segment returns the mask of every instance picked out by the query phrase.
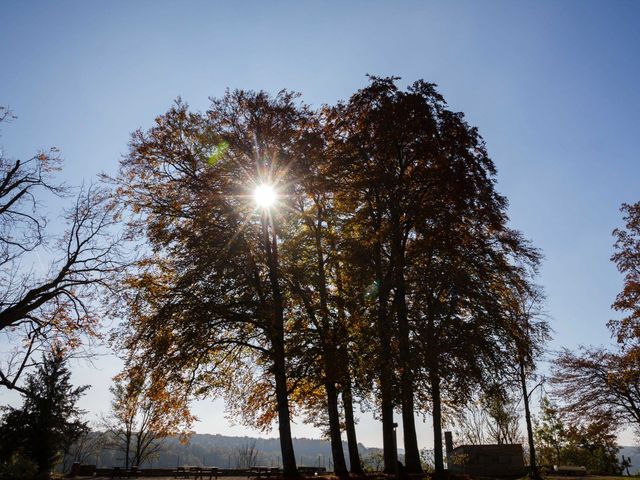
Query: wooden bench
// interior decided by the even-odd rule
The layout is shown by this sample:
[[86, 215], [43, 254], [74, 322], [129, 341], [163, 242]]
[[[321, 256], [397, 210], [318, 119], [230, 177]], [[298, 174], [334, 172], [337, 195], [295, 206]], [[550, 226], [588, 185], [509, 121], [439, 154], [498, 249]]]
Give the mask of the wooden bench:
[[266, 477], [268, 478], [272, 476], [278, 476], [280, 473], [280, 469], [276, 467], [257, 466], [250, 469], [249, 474], [250, 476], [254, 476], [258, 478]]
[[182, 466], [184, 467], [178, 467], [174, 472], [174, 478], [182, 478], [187, 479], [192, 478], [195, 480], [202, 480], [206, 477], [210, 480], [214, 479], [217, 480], [219, 472], [219, 468], [215, 467]]
[[583, 466], [560, 465], [554, 467], [554, 471], [557, 475], [576, 476], [585, 476], [587, 472], [585, 467]]

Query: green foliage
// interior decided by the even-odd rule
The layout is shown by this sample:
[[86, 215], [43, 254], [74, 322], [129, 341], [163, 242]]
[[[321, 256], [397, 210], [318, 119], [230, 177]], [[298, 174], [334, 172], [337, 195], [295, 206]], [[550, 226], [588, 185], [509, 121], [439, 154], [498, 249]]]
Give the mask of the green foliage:
[[558, 407], [552, 403], [547, 397], [543, 397], [540, 406], [540, 416], [534, 420], [534, 436], [536, 443], [536, 449], [538, 453], [538, 461], [540, 465], [558, 465], [562, 463], [561, 451], [566, 442], [566, 427], [561, 417]]
[[225, 141], [222, 141], [213, 148], [208, 158], [208, 163], [212, 166], [216, 165], [219, 160], [224, 157], [227, 152], [229, 148], [229, 143]]
[[367, 454], [363, 456], [361, 460], [363, 469], [366, 472], [379, 472], [383, 470], [384, 464], [384, 455], [382, 450], [377, 450]]
[[605, 417], [601, 417], [583, 425], [571, 425], [567, 432], [567, 444], [563, 450], [562, 455], [565, 463], [576, 465], [584, 465], [588, 472], [595, 474], [612, 475], [620, 475], [624, 469], [617, 454], [620, 449], [617, 445], [616, 429], [611, 420]]
[[39, 473], [45, 475], [50, 472], [59, 459], [65, 446], [79, 438], [87, 428], [86, 422], [82, 422], [79, 417], [83, 412], [76, 407], [76, 403], [88, 386], [73, 387], [70, 382], [70, 374], [63, 352], [55, 347], [51, 352], [45, 354], [35, 372], [27, 376], [22, 408], [6, 407], [0, 428], [3, 460], [9, 464], [16, 455], [23, 455], [35, 464]]

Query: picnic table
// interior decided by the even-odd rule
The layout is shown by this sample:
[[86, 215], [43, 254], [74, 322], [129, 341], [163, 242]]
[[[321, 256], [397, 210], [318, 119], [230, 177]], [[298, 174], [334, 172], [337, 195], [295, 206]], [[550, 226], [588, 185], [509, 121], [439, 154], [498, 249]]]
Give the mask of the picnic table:
[[251, 468], [249, 473], [259, 478], [264, 477], [278, 476], [280, 473], [280, 469], [276, 467], [259, 466], [255, 466]]
[[138, 466], [133, 466], [127, 469], [119, 467], [113, 467], [111, 474], [111, 478], [125, 478], [136, 477], [141, 474], [140, 470]]
[[195, 479], [204, 480], [206, 477], [210, 480], [214, 479], [217, 480], [218, 476], [218, 468], [216, 467], [185, 466], [177, 467], [174, 478], [182, 478], [187, 479], [191, 478]]

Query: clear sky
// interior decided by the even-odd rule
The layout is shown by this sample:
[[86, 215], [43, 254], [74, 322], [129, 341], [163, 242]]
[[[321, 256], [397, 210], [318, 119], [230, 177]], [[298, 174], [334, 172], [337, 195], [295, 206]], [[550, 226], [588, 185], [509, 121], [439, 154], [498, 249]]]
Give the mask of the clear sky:
[[[366, 83], [365, 74], [401, 76], [404, 84], [420, 78], [437, 83], [453, 109], [464, 111], [471, 124], [478, 126], [498, 167], [499, 190], [509, 198], [512, 224], [523, 231], [546, 255], [540, 281], [548, 293], [547, 307], [556, 334], [552, 348], [610, 342], [605, 322], [614, 315], [609, 308], [623, 281], [609, 260], [612, 250], [611, 230], [620, 224], [619, 204], [640, 200], [638, 151], [640, 98], [638, 79], [640, 72], [640, 3], [631, 1], [403, 1], [226, 1], [45, 2], [7, 1], [0, 3], [0, 104], [9, 105], [20, 118], [3, 128], [1, 142], [10, 156], [25, 157], [44, 147], [59, 146], [67, 164], [62, 176], [72, 184], [90, 179], [100, 172], [115, 173], [119, 157], [127, 151], [128, 135], [136, 128], [149, 126], [180, 95], [195, 109], [206, 109], [208, 96], [221, 96], [226, 88], [263, 89], [274, 93], [283, 87], [301, 92], [305, 101], [316, 106], [345, 98]], [[112, 356], [96, 359], [96, 368], [78, 364], [74, 381], [94, 385], [82, 405], [93, 412], [108, 409], [108, 382], [120, 365]], [[251, 430], [230, 426], [222, 414], [222, 403], [202, 402], [195, 407], [202, 420], [196, 431], [244, 435]], [[359, 440], [369, 446], [381, 445], [380, 427], [365, 414], [359, 427]], [[422, 446], [431, 446], [430, 425], [417, 423]], [[315, 430], [301, 425], [294, 426], [295, 435], [318, 436]], [[12, 397], [2, 391], [0, 403]]]

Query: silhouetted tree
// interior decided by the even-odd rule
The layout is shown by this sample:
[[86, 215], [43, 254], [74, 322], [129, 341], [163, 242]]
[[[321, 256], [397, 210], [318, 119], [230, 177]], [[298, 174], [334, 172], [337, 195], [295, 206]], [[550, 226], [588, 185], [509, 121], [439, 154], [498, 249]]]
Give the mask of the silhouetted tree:
[[528, 382], [537, 379], [536, 370], [536, 362], [543, 354], [546, 342], [550, 339], [550, 327], [542, 312], [543, 293], [540, 287], [527, 282], [511, 290], [508, 313], [512, 328], [511, 333], [512, 341], [510, 345], [515, 360], [514, 369], [510, 376], [514, 379], [520, 390], [524, 407], [529, 451], [529, 465], [530, 473], [533, 478], [540, 478], [537, 461], [530, 403], [531, 395], [537, 386], [530, 390]]
[[[112, 231], [117, 213], [109, 203], [109, 197], [104, 189], [93, 186], [81, 188], [73, 205], [65, 213], [67, 227], [59, 238], [47, 233], [48, 220], [43, 204], [52, 197], [64, 197], [72, 192], [69, 188], [55, 181], [54, 176], [61, 168], [61, 162], [56, 149], [40, 153], [26, 160], [11, 159], [0, 149], [0, 329], [14, 346], [0, 369], [0, 385], [26, 393], [18, 382], [22, 373], [35, 363], [31, 359], [36, 351], [48, 351], [52, 340], [58, 339], [60, 344], [77, 347], [83, 335], [94, 336], [98, 318], [96, 298], [103, 291], [112, 287], [111, 279], [122, 267], [119, 247], [120, 239]], [[30, 265], [43, 248], [55, 252], [47, 268], [39, 274]], [[8, 110], [0, 107], [0, 124], [14, 117]], [[52, 256], [48, 253], [37, 258], [47, 258]]]
[[557, 395], [565, 401], [565, 408], [569, 415], [576, 418], [581, 417], [590, 418], [607, 417], [615, 420], [620, 424], [628, 424], [638, 431], [640, 427], [640, 392], [637, 387], [640, 383], [640, 365], [634, 358], [624, 354], [616, 354], [605, 349], [593, 348], [582, 348], [575, 353], [565, 349], [556, 359], [553, 366], [553, 374], [551, 381]]
[[285, 206], [257, 212], [252, 197], [254, 188], [262, 183], [272, 184], [281, 199], [288, 197], [288, 167], [296, 158], [296, 147], [306, 113], [296, 103], [295, 95], [283, 91], [273, 99], [263, 92], [234, 91], [213, 102], [206, 116], [189, 113], [185, 105], [178, 103], [147, 132], [138, 131], [133, 135], [130, 154], [123, 160], [119, 190], [126, 202], [140, 217], [131, 226], [131, 232], [141, 232], [150, 242], [154, 254], [139, 264], [140, 270], [130, 281], [133, 293], [130, 299], [128, 334], [125, 344], [132, 352], [131, 362], [139, 361], [155, 372], [184, 397], [226, 390], [230, 408], [237, 407], [246, 420], [267, 428], [277, 417], [285, 476], [296, 475], [296, 469], [290, 427], [290, 409], [287, 373], [287, 300], [281, 275], [279, 253], [280, 232], [286, 232], [290, 213]]
[[74, 463], [86, 464], [95, 459], [108, 442], [107, 435], [103, 432], [99, 432], [89, 427], [77, 438], [68, 438], [63, 448], [62, 472], [69, 472]]
[[[128, 279], [121, 346], [128, 350], [127, 368], [142, 367], [150, 373], [157, 390], [174, 398], [182, 409], [192, 397], [223, 393], [228, 408], [245, 421], [266, 429], [277, 417], [286, 476], [296, 474], [289, 417], [296, 407], [314, 413], [317, 423], [327, 426], [337, 474], [347, 474], [341, 443], [340, 393], [352, 466], [359, 470], [353, 406], [354, 398], [381, 411], [386, 472], [396, 472], [393, 412], [397, 405], [402, 411], [407, 471], [421, 472], [414, 419], [417, 408], [433, 409], [436, 472], [443, 470], [441, 427], [444, 404], [464, 404], [478, 387], [503, 376], [514, 361], [514, 321], [507, 308], [510, 289], [526, 284], [540, 257], [518, 232], [507, 228], [506, 200], [495, 191], [495, 168], [476, 129], [467, 125], [462, 114], [450, 111], [433, 84], [419, 81], [402, 91], [396, 85], [397, 79], [371, 77], [369, 85], [355, 93], [348, 101], [313, 113], [285, 90], [272, 98], [262, 92], [229, 92], [221, 99], [214, 99], [207, 114], [192, 113], [179, 100], [149, 131], [133, 133], [130, 154], [122, 161], [117, 194], [134, 213], [128, 233], [149, 245]], [[255, 186], [270, 183], [278, 194], [273, 208], [256, 208], [251, 199]]]
[[81, 421], [80, 417], [84, 412], [77, 407], [76, 403], [89, 386], [73, 387], [70, 382], [71, 375], [62, 350], [55, 348], [46, 354], [34, 372], [27, 374], [23, 395], [23, 404], [20, 408], [6, 407], [0, 430], [3, 448], [3, 457], [20, 450], [35, 462], [41, 476], [48, 476], [63, 452], [65, 445], [79, 438], [88, 428], [86, 422]]
[[234, 454], [235, 460], [235, 464], [236, 468], [247, 469], [254, 468], [257, 464], [259, 453], [258, 449], [256, 447], [256, 443], [255, 438], [254, 440], [248, 441], [237, 447]]
[[595, 419], [605, 417], [618, 425], [625, 424], [632, 426], [640, 435], [640, 349], [640, 258], [640, 202], [633, 205], [624, 204], [621, 209], [624, 214], [625, 227], [614, 230], [616, 252], [612, 257], [620, 272], [624, 274], [624, 286], [613, 305], [613, 309], [629, 313], [625, 318], [610, 321], [608, 325], [612, 334], [618, 343], [618, 349], [606, 349], [602, 347], [582, 347], [576, 353], [565, 348], [554, 363], [552, 383], [556, 388], [556, 393], [564, 400], [566, 411], [574, 417], [583, 417]]
[[625, 223], [625, 228], [616, 229], [613, 233], [616, 239], [615, 246], [616, 253], [611, 257], [618, 269], [624, 276], [624, 288], [618, 295], [613, 305], [614, 309], [621, 312], [626, 312], [627, 316], [622, 319], [609, 322], [609, 326], [617, 340], [636, 361], [640, 361], [640, 235], [640, 202], [633, 204], [623, 204], [621, 209]]

